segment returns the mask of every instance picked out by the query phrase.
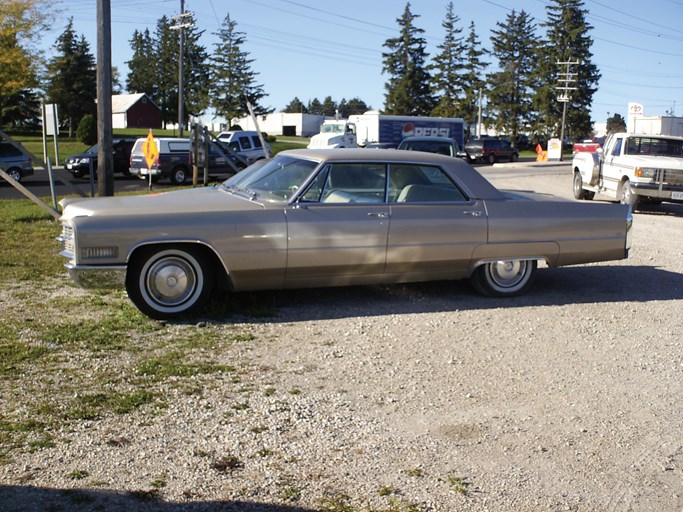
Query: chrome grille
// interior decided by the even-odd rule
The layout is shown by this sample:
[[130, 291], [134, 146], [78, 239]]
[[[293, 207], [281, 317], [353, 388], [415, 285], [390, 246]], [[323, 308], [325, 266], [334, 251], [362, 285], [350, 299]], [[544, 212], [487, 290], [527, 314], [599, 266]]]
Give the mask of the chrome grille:
[[[63, 253], [68, 253], [71, 258], [75, 253], [75, 248], [74, 231], [72, 227], [64, 224], [60, 241], [62, 245], [62, 249]], [[67, 256], [67, 254], [63, 255]]]
[[657, 172], [655, 182], [672, 185], [683, 185], [683, 171], [676, 170], [670, 169], [658, 169]]

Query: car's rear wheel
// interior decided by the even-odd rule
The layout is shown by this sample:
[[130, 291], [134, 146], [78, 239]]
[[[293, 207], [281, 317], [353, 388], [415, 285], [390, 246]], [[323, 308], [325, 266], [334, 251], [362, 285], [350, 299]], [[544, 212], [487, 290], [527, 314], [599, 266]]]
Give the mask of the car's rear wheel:
[[173, 169], [171, 175], [171, 180], [172, 184], [177, 185], [183, 185], [188, 177], [188, 169], [183, 166], [178, 166]]
[[213, 267], [202, 251], [197, 248], [179, 246], [147, 248], [134, 255], [130, 262], [126, 278], [126, 287], [129, 298], [146, 315], [155, 319], [166, 319], [194, 313], [202, 309], [208, 300], [213, 287]]
[[525, 293], [531, 285], [535, 276], [537, 268], [537, 260], [499, 260], [501, 261], [487, 262], [477, 267], [471, 278], [472, 284], [476, 291], [486, 296], [501, 297], [515, 296]]
[[22, 174], [20, 170], [16, 168], [11, 168], [6, 171], [9, 176], [16, 182], [20, 182], [22, 178]]

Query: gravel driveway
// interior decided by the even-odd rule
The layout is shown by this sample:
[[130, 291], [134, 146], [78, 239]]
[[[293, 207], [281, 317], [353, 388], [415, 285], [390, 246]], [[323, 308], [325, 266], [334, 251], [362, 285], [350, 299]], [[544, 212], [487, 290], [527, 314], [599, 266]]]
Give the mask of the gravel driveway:
[[[240, 319], [254, 338], [215, 349], [221, 360], [240, 364], [244, 374], [238, 386], [226, 377], [200, 380], [202, 394], [175, 389], [167, 407], [153, 414], [144, 408], [127, 415], [80, 422], [58, 433], [62, 441], [54, 448], [19, 454], [0, 470], [0, 510], [252, 510], [266, 512], [327, 511], [678, 511], [683, 507], [683, 205], [667, 205], [635, 214], [633, 252], [629, 260], [555, 269], [542, 268], [530, 293], [514, 300], [478, 297], [466, 283], [440, 283], [274, 293], [277, 317]], [[535, 190], [571, 198], [571, 176], [566, 172], [540, 177], [498, 178], [496, 167], [485, 171], [496, 187]], [[176, 326], [180, 333], [204, 328], [200, 326]], [[235, 322], [210, 328], [235, 328]]]

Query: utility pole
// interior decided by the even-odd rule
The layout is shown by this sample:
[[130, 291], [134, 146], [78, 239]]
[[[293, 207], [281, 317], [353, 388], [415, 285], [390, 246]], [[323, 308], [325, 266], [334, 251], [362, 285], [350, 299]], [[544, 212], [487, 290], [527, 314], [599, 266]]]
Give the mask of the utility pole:
[[[560, 149], [564, 143], [564, 138], [566, 115], [567, 104], [570, 100], [570, 92], [578, 89], [572, 86], [578, 81], [578, 73], [571, 73], [571, 66], [580, 64], [580, 61], [567, 61], [565, 62], [556, 62], [560, 66], [566, 66], [566, 72], [559, 74], [558, 82], [561, 84], [554, 88], [559, 91], [558, 94], [557, 101], [563, 103], [563, 108], [560, 139]], [[562, 149], [560, 151], [560, 160], [563, 160]]]
[[112, 73], [111, 50], [111, 11], [110, 0], [97, 0], [97, 23], [98, 27], [97, 40], [97, 66], [96, 70], [97, 82], [97, 126], [98, 158], [97, 175], [99, 196], [114, 196], [113, 166], [112, 115]]
[[170, 28], [174, 30], [179, 30], [179, 65], [178, 94], [178, 124], [179, 128], [178, 133], [179, 137], [183, 137], [184, 133], [184, 33], [183, 28], [193, 26], [192, 21], [187, 21], [188, 17], [191, 20], [193, 13], [186, 13], [184, 9], [184, 0], [180, 0], [180, 14], [171, 18], [176, 22]]

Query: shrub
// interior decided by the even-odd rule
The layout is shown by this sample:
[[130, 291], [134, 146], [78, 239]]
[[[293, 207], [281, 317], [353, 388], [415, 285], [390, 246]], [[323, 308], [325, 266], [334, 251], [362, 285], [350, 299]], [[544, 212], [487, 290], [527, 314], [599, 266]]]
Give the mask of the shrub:
[[94, 116], [90, 114], [86, 114], [81, 120], [77, 128], [76, 134], [79, 141], [89, 146], [95, 144], [97, 141], [97, 124]]

